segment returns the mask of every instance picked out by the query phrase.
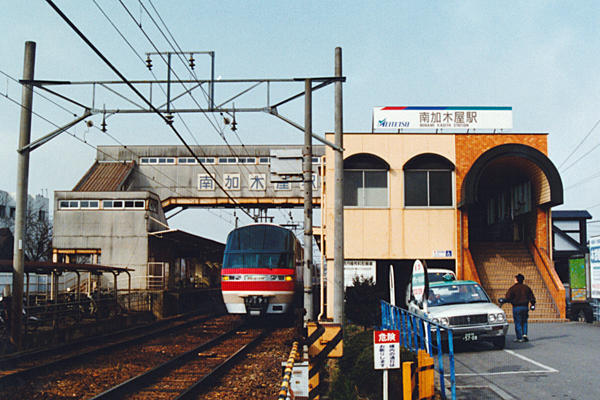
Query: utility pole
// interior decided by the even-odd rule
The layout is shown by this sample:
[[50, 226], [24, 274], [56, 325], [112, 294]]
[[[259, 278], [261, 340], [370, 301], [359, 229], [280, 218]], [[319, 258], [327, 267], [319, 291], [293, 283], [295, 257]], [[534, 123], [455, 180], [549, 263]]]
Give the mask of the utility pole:
[[[28, 190], [29, 151], [18, 151], [17, 160], [17, 183], [13, 262], [12, 308], [11, 313], [11, 342], [19, 349], [21, 345], [22, 319], [24, 272], [24, 239], [27, 208]], [[22, 90], [22, 104], [20, 126], [19, 149], [22, 149], [29, 144], [31, 135], [33, 88], [31, 84], [24, 84]], [[36, 43], [28, 40], [25, 44], [24, 59], [23, 80], [32, 82], [34, 75], [35, 55]]]
[[304, 320], [304, 325], [306, 328], [308, 321], [313, 321], [313, 265], [312, 242], [313, 231], [312, 226], [313, 223], [312, 218], [312, 79], [305, 79], [305, 127], [303, 154], [303, 171], [304, 193], [304, 274], [303, 278], [304, 286], [304, 307], [305, 311]]
[[[343, 179], [344, 175], [343, 170], [343, 113], [342, 80], [336, 80], [335, 85], [335, 106], [334, 149], [335, 156], [334, 159], [334, 229], [334, 269], [333, 322], [343, 324], [344, 308], [344, 236]], [[336, 46], [335, 53], [335, 78], [342, 78], [342, 49]]]

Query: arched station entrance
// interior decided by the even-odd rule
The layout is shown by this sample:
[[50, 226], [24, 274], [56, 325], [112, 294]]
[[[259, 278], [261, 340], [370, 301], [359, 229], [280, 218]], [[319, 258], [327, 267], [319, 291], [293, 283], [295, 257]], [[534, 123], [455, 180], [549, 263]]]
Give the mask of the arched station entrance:
[[[563, 203], [563, 186], [557, 169], [544, 153], [530, 146], [512, 143], [499, 145], [486, 151], [477, 158], [467, 173], [462, 185], [460, 209], [465, 249], [465, 271], [469, 271], [469, 277], [480, 281], [494, 301], [503, 296], [513, 282], [513, 277], [518, 273], [525, 274], [528, 285], [533, 289], [539, 305], [533, 319], [548, 321], [564, 318], [564, 289], [555, 272], [551, 257], [551, 207]], [[468, 268], [471, 261], [472, 270]]]
[[522, 242], [535, 241], [539, 234], [539, 230], [547, 227], [538, 226], [538, 213], [563, 202], [563, 187], [558, 171], [548, 157], [536, 149], [522, 144], [506, 144], [492, 148], [479, 157], [466, 175], [462, 188], [462, 208], [468, 211], [469, 242]]

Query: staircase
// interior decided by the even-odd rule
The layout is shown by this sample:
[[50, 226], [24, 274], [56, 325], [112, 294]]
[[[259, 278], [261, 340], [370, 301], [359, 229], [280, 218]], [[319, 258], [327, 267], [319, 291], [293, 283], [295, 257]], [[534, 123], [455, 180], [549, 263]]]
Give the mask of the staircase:
[[[482, 285], [494, 303], [498, 304], [498, 299], [505, 296], [506, 292], [514, 283], [514, 278], [519, 272], [525, 276], [525, 283], [532, 289], [537, 301], [535, 310], [529, 312], [529, 322], [557, 322], [561, 321], [559, 313], [550, 293], [546, 287], [529, 251], [525, 244], [517, 242], [481, 242], [479, 243], [471, 243], [470, 250]], [[502, 306], [509, 320], [512, 321], [512, 306], [508, 304]]]

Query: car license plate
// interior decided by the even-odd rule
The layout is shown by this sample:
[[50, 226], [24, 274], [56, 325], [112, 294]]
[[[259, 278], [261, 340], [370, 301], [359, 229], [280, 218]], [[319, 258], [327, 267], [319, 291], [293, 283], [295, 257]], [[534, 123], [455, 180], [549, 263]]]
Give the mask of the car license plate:
[[473, 341], [477, 340], [477, 335], [474, 333], [466, 333], [463, 337], [463, 341]]

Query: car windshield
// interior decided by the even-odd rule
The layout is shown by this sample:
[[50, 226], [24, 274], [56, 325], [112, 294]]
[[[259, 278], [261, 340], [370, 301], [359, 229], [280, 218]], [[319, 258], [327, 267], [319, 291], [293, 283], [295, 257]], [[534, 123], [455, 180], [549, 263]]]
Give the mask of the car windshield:
[[462, 304], [482, 302], [490, 302], [489, 298], [482, 288], [478, 284], [472, 283], [474, 284], [451, 284], [442, 286], [430, 287], [428, 302], [428, 306], [440, 306], [454, 304]]

